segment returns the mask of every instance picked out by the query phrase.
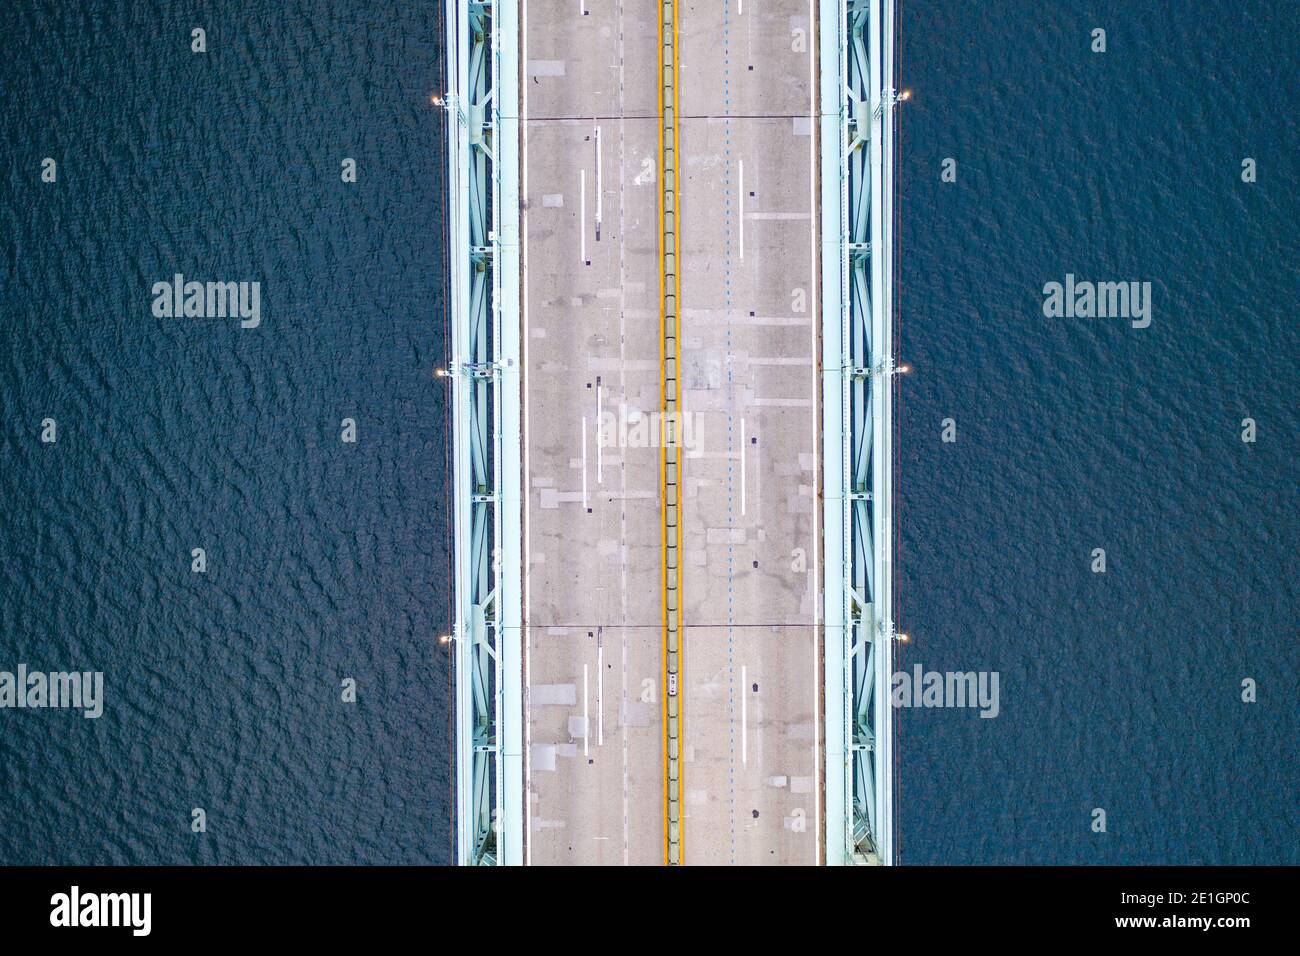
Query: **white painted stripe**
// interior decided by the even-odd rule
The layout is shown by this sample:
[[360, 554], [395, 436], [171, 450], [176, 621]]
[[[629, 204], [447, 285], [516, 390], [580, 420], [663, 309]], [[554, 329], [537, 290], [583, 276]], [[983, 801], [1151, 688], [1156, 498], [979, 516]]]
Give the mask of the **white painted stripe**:
[[601, 126], [597, 125], [595, 131], [596, 177], [596, 210], [595, 219], [597, 236], [599, 237], [602, 220], [603, 201], [602, 192], [603, 175], [602, 138]]
[[746, 477], [746, 421], [743, 415], [741, 419], [740, 456], [741, 486], [741, 510], [742, 516], [746, 514], [746, 490], [747, 486]]
[[[809, 198], [810, 208], [810, 267], [812, 278], [812, 316], [819, 316], [818, 293], [818, 260], [817, 249], [819, 228], [816, 172], [818, 168], [817, 137], [810, 135], [817, 113], [817, 58], [811, 52], [819, 48], [818, 19], [814, 0], [809, 0], [809, 30], [814, 40], [809, 44], [809, 167], [814, 173], [810, 178]], [[813, 520], [813, 580], [814, 608], [813, 679], [811, 685], [814, 720], [814, 833], [821, 834], [821, 753], [822, 749], [821, 724], [821, 703], [818, 678], [823, 651], [819, 637], [821, 633], [821, 589], [819, 569], [822, 554], [819, 521]], [[814, 439], [814, 489], [821, 489], [819, 469], [821, 458], [819, 447], [820, 425], [817, 406], [814, 402], [811, 428]], [[814, 865], [822, 865], [822, 840], [814, 841]], [[818, 355], [818, 330], [814, 324], [811, 339], [811, 355]], [[814, 395], [820, 382], [814, 373]], [[815, 361], [810, 364], [814, 371], [819, 367]]]
[[762, 221], [806, 221], [813, 218], [812, 213], [800, 212], [766, 212], [764, 213], [751, 213], [744, 217], [751, 220]]
[[739, 228], [739, 259], [743, 260], [744, 256], [744, 201], [745, 197], [744, 184], [744, 167], [743, 160], [738, 162], [739, 208], [739, 214], [738, 218]]
[[749, 691], [749, 687], [747, 679], [747, 669], [745, 665], [742, 665], [741, 671], [742, 681], [742, 715], [741, 726], [742, 734], [742, 764], [747, 764], [747, 744], [748, 740], [747, 711], [747, 703]]
[[[530, 514], [531, 494], [527, 491], [530, 466], [529, 446], [531, 402], [528, 397], [529, 380], [526, 350], [521, 370], [523, 377], [521, 389], [524, 418], [522, 442], [525, 491], [523, 495], [524, 529], [523, 643], [525, 671], [524, 682], [525, 715], [524, 776], [526, 794], [531, 792], [531, 745], [532, 729], [530, 696], [528, 691], [531, 686], [531, 666], [529, 613], [531, 605], [531, 527]], [[520, 83], [522, 97], [520, 131], [522, 156], [520, 160], [521, 194], [525, 201], [521, 213], [521, 267], [524, 280], [521, 284], [523, 338], [523, 350], [529, 349], [529, 301], [527, 224], [528, 176], [528, 83]], [[521, 50], [520, 57], [522, 64], [528, 64], [528, 0], [521, 0], [520, 7]], [[531, 837], [532, 800], [525, 799], [525, 827], [524, 832], [525, 866], [531, 865], [533, 841]]]

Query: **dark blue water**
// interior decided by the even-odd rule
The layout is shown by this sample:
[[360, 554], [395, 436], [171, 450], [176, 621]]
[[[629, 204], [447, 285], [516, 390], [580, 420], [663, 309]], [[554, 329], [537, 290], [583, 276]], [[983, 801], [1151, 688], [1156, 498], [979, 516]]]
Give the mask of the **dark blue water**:
[[[1300, 409], [1296, 124], [1300, 5], [1251, 0], [1058, 3], [903, 0], [901, 67], [915, 98], [902, 109], [900, 347], [916, 370], [902, 388], [898, 605], [911, 641], [901, 659], [937, 670], [1000, 670], [1002, 714], [994, 720], [955, 710], [904, 710], [900, 730], [901, 861], [908, 863], [1298, 863], [1300, 820], [1298, 597], [1297, 428]], [[1149, 280], [1153, 286], [1152, 325], [1141, 330], [1120, 319], [1044, 319], [1041, 288], [1071, 272], [1085, 279]], [[940, 182], [942, 158], [958, 159], [958, 182]], [[1242, 157], [1258, 160], [1258, 182], [1240, 181]], [[1107, 29], [1107, 53], [1089, 51], [1092, 28]], [[940, 443], [941, 419], [956, 419], [958, 442]], [[1258, 681], [1258, 703], [1241, 702], [1241, 680]], [[1107, 573], [1089, 571], [1090, 551], [1105, 548]], [[1090, 832], [1091, 810], [1107, 811], [1107, 833]], [[1241, 420], [1257, 420], [1258, 442], [1242, 443]]]
[[[349, 2], [61, 4], [28, 0], [0, 5], [3, 176], [0, 311], [0, 666], [101, 669], [107, 678], [106, 715], [0, 711], [0, 862], [445, 862], [449, 860], [448, 662], [434, 640], [447, 621], [446, 412], [429, 371], [443, 360], [441, 132], [427, 99], [441, 85], [438, 5]], [[1253, 1], [1081, 3], [902, 1], [902, 69], [915, 98], [904, 108], [899, 203], [901, 352], [915, 367], [900, 401], [899, 600], [907, 666], [1001, 671], [1002, 715], [989, 721], [964, 711], [905, 711], [899, 721], [902, 862], [1297, 862], [1297, 732], [1297, 323], [1296, 5]], [[195, 278], [261, 280], [264, 324], [153, 318], [149, 287], [178, 271]], [[1066, 275], [1153, 282], [1153, 325], [1140, 331], [1117, 319], [1045, 320], [1039, 290]], [[210, 572], [191, 574], [190, 548], [207, 548]], [[191, 27], [206, 27], [209, 53], [189, 52]], [[57, 185], [38, 181], [43, 156], [59, 161]], [[342, 417], [358, 420], [357, 445], [337, 440]], [[1092, 27], [1107, 28], [1108, 53], [1088, 52]], [[57, 445], [37, 441], [44, 417], [58, 420]], [[1258, 159], [1258, 183], [1240, 182], [1241, 157]], [[357, 705], [338, 700], [343, 677], [359, 681]], [[939, 162], [958, 158], [958, 183], [940, 183]], [[342, 157], [358, 159], [359, 182], [339, 181]], [[1093, 547], [1107, 549], [1107, 574], [1088, 572]], [[1259, 703], [1240, 702], [1241, 678], [1259, 682]], [[1089, 831], [1092, 807], [1107, 809], [1108, 833]], [[207, 810], [208, 833], [190, 833], [191, 808]], [[957, 420], [958, 443], [938, 442], [944, 417]], [[1238, 438], [1245, 416], [1260, 423], [1255, 445]]]
[[[404, 863], [449, 861], [448, 664], [436, 638], [448, 621], [445, 410], [431, 369], [443, 362], [442, 128], [428, 96], [442, 87], [440, 6], [383, 2], [63, 3], [14, 0], [0, 5], [0, 84], [3, 90], [0, 238], [0, 667], [103, 670], [107, 710], [98, 721], [59, 711], [0, 711], [0, 863]], [[154, 319], [149, 287], [179, 271], [193, 278], [261, 281], [262, 326], [242, 331], [232, 319]], [[58, 420], [57, 445], [37, 441], [44, 417]], [[209, 573], [190, 573], [191, 548], [207, 549]], [[208, 54], [190, 52], [192, 27], [207, 29]], [[57, 184], [39, 182], [44, 156], [58, 160]], [[340, 182], [342, 157], [358, 160], [357, 184]], [[207, 810], [208, 833], [191, 834], [191, 808]], [[339, 441], [342, 418], [357, 420], [359, 442]], [[340, 702], [343, 677], [359, 684], [356, 705]]]

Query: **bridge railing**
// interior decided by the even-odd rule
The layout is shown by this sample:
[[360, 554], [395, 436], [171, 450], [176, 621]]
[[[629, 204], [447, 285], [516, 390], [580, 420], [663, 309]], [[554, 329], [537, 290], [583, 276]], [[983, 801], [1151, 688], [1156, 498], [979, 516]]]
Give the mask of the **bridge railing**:
[[448, 221], [451, 360], [448, 373], [453, 424], [454, 610], [457, 859], [463, 865], [517, 863], [522, 861], [520, 511], [518, 128], [517, 0], [445, 0]]

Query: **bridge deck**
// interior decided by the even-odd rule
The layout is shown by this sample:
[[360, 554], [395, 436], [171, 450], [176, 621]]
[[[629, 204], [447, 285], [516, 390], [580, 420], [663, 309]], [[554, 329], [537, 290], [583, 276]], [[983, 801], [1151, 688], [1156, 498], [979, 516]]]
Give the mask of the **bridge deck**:
[[[664, 854], [660, 483], [655, 412], [660, 406], [657, 105], [658, 0], [525, 0], [522, 19], [525, 578], [527, 859], [533, 863], [659, 864]], [[819, 478], [815, 20], [809, 0], [713, 0], [682, 4], [680, 20], [682, 323], [682, 401], [688, 430], [683, 467], [685, 859], [686, 863], [813, 863], [821, 860]]]

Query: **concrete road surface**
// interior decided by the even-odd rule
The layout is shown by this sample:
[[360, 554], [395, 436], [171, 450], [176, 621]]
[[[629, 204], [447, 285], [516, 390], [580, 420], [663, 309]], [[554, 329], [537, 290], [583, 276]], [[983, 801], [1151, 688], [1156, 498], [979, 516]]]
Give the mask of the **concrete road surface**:
[[[661, 864], [664, 857], [660, 489], [654, 413], [660, 406], [656, 0], [524, 0], [522, 14], [524, 392], [527, 860], [535, 864]], [[814, 110], [815, 19], [807, 0], [701, 0], [680, 8], [682, 398], [690, 429], [683, 471], [685, 860], [688, 864], [814, 864], [821, 858], [818, 476], [819, 451]]]

